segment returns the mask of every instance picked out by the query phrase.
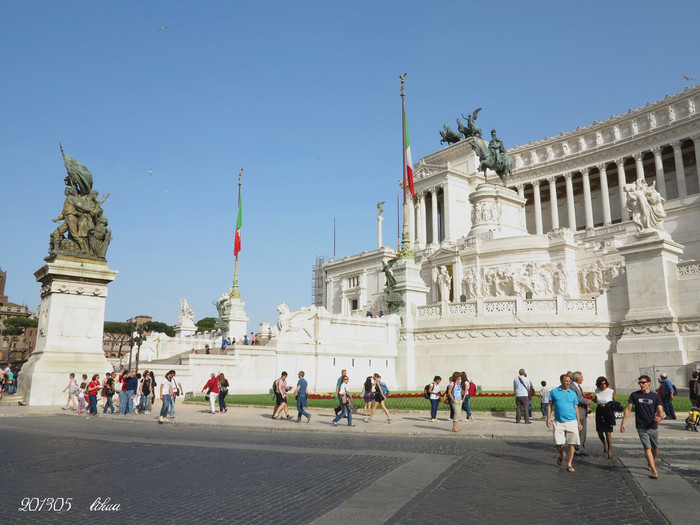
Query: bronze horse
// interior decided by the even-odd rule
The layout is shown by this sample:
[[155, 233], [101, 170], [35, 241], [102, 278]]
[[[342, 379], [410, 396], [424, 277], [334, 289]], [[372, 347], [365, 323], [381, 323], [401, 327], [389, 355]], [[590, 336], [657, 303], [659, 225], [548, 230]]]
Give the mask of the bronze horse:
[[502, 181], [504, 187], [507, 187], [507, 182], [508, 178], [512, 173], [512, 158], [507, 155], [504, 156], [504, 161], [503, 165], [496, 165], [496, 161], [491, 150], [488, 147], [485, 141], [475, 138], [468, 142], [479, 157], [480, 163], [477, 170], [484, 172], [485, 180], [486, 178], [486, 168], [490, 169], [496, 173]]

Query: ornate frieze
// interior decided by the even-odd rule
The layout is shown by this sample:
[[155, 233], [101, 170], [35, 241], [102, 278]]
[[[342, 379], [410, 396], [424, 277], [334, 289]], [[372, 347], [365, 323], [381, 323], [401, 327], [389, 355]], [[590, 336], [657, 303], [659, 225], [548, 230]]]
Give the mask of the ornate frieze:
[[700, 275], [700, 262], [696, 261], [689, 261], [685, 262], [678, 262], [677, 266], [678, 277], [687, 276], [693, 276]]
[[446, 341], [464, 339], [519, 338], [550, 337], [603, 337], [609, 334], [608, 328], [584, 328], [530, 328], [486, 329], [437, 331], [426, 333], [415, 333], [413, 337], [415, 341]]
[[106, 297], [107, 291], [107, 286], [99, 286], [83, 283], [66, 282], [56, 280], [41, 287], [40, 291], [40, 295], [42, 298], [47, 295], [53, 293], [72, 295], [80, 295]]

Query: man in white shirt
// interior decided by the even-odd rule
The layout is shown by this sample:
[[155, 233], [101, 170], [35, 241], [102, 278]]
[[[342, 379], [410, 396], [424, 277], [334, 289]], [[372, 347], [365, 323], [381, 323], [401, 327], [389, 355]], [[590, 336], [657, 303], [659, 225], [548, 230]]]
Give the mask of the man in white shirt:
[[579, 452], [579, 455], [588, 455], [585, 451], [585, 445], [587, 429], [587, 414], [591, 411], [590, 406], [591, 400], [586, 398], [582, 388], [583, 376], [580, 371], [576, 371], [572, 375], [571, 389], [577, 394], [578, 403], [579, 419], [583, 428], [579, 432], [579, 436], [580, 446], [576, 448]]
[[160, 398], [162, 402], [162, 407], [160, 412], [159, 421], [160, 424], [164, 423], [167, 415], [175, 396], [175, 388], [173, 380], [176, 371], [172, 370], [168, 372], [160, 383]]
[[516, 399], [516, 423], [520, 423], [521, 417], [521, 411], [524, 415], [525, 423], [530, 425], [529, 413], [528, 409], [529, 405], [531, 382], [527, 377], [524, 369], [519, 369], [519, 376], [514, 379], [513, 386]]

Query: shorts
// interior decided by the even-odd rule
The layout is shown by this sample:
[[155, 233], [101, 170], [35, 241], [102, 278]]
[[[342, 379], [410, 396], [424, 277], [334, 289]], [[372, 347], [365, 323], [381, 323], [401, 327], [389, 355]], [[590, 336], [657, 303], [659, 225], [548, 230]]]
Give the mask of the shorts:
[[367, 403], [371, 403], [372, 399], [372, 394], [370, 393], [368, 393], [364, 395], [364, 402]]
[[374, 397], [374, 401], [378, 403], [381, 403], [383, 400], [384, 399], [380, 393], [375, 392]]
[[561, 422], [555, 420], [553, 423], [555, 445], [580, 445], [578, 422], [576, 420]]
[[282, 403], [287, 403], [287, 399], [283, 397], [281, 393], [277, 393], [275, 394], [276, 400], [276, 404], [279, 405], [284, 404]]
[[645, 450], [648, 449], [658, 449], [658, 429], [639, 429], [638, 427], [637, 431], [641, 442]]

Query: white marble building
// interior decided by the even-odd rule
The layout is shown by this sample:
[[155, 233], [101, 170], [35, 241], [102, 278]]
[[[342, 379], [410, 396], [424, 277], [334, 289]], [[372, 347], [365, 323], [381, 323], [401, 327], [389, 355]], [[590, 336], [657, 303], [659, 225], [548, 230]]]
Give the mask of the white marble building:
[[[467, 370], [483, 387], [507, 388], [519, 368], [524, 367], [533, 379], [556, 383], [561, 372], [580, 369], [591, 384], [598, 375], [608, 375], [620, 390], [631, 388], [637, 376], [651, 366], [668, 372], [680, 386], [700, 359], [700, 229], [700, 120], [696, 108], [700, 100], [700, 88], [696, 87], [610, 119], [508, 150], [515, 167], [509, 183], [512, 207], [488, 199], [473, 201], [485, 178], [477, 169], [479, 160], [465, 140], [422, 158], [414, 167], [416, 196], [408, 219], [411, 241], [427, 292], [424, 304], [409, 304], [399, 340], [410, 342], [413, 366], [404, 366], [401, 348], [397, 349], [397, 371], [400, 387], [417, 388], [437, 373], [444, 376], [455, 370]], [[384, 276], [381, 263], [395, 256], [395, 250], [384, 247], [326, 264], [323, 306], [332, 314], [358, 317], [389, 310], [383, 299]], [[665, 200], [665, 228], [671, 239], [642, 242], [628, 212], [624, 186], [638, 180], [654, 186]], [[440, 301], [437, 274], [442, 265], [452, 278], [449, 300]], [[497, 176], [489, 171], [488, 183], [501, 184]]]

